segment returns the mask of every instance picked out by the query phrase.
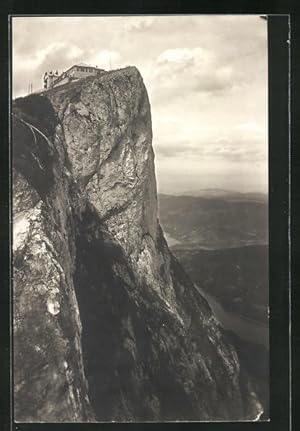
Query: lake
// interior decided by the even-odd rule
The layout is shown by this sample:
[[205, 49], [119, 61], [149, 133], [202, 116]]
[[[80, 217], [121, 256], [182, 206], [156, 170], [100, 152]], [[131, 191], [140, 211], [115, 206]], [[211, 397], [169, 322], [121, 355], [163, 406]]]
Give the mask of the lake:
[[260, 322], [250, 319], [244, 317], [236, 313], [230, 312], [224, 309], [224, 308], [217, 300], [202, 289], [196, 285], [196, 287], [200, 294], [206, 299], [210, 306], [212, 310], [214, 315], [224, 328], [233, 332], [238, 336], [245, 341], [253, 343], [262, 345], [268, 349], [269, 349], [269, 327]]

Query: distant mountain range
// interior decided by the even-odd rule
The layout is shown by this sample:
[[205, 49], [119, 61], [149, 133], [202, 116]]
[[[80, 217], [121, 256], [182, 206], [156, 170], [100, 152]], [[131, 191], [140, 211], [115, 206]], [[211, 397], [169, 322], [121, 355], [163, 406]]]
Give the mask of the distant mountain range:
[[255, 192], [239, 192], [235, 190], [231, 190], [212, 188], [207, 189], [189, 190], [179, 193], [161, 193], [163, 194], [177, 196], [186, 196], [205, 197], [209, 198], [218, 197], [224, 197], [237, 199], [250, 200], [260, 200], [264, 201], [268, 199], [267, 193]]
[[189, 190], [179, 193], [173, 192], [175, 193], [166, 193], [162, 192], [161, 195], [176, 196], [182, 196], [202, 197], [207, 198], [225, 198], [228, 200], [256, 201], [263, 202], [268, 202], [268, 197], [267, 193], [255, 192], [241, 192], [230, 190], [214, 188], [205, 188], [207, 189]]

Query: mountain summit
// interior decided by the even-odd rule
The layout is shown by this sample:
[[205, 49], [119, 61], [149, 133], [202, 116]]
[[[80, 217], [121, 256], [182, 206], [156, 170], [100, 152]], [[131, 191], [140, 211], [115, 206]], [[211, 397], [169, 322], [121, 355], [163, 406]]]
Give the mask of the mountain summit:
[[13, 136], [14, 199], [13, 203], [14, 225], [14, 390], [15, 420], [20, 421], [70, 422], [95, 421], [165, 421], [255, 420], [263, 411], [245, 372], [240, 366], [237, 354], [213, 314], [207, 302], [198, 292], [168, 248], [158, 220], [150, 105], [142, 77], [134, 66], [60, 86], [43, 93], [15, 100], [13, 104]]

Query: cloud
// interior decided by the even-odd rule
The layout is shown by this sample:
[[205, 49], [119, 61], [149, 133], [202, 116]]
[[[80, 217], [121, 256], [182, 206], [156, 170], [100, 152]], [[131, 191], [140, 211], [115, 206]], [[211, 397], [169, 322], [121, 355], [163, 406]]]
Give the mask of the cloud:
[[182, 141], [184, 142], [176, 142], [175, 144], [167, 145], [159, 145], [155, 146], [155, 154], [156, 154], [164, 158], [176, 157], [181, 155], [185, 155], [189, 152], [187, 148], [188, 146], [188, 142]]
[[249, 138], [246, 146], [245, 143], [232, 141], [227, 143], [226, 145], [220, 145], [216, 142], [206, 143], [204, 144], [200, 142], [190, 144], [186, 142], [167, 145], [160, 145], [155, 147], [155, 153], [163, 158], [183, 157], [193, 159], [200, 159], [205, 160], [209, 159], [213, 160], [234, 161], [242, 161], [255, 162], [266, 161], [266, 154], [264, 150], [258, 146], [256, 141]]
[[122, 60], [121, 55], [119, 52], [111, 50], [101, 50], [101, 51], [93, 53], [89, 58], [89, 63], [90, 63], [104, 69], [109, 70], [114, 68], [118, 68], [122, 66]]
[[[182, 48], [179, 48], [175, 49], [168, 49], [164, 51], [158, 56], [157, 61], [158, 64], [166, 63], [170, 62], [177, 63], [193, 61], [196, 56], [201, 57], [205, 60], [205, 52], [203, 49], [199, 48], [192, 49]], [[198, 55], [195, 54], [197, 53]]]
[[239, 162], [241, 161], [255, 163], [262, 162], [266, 163], [268, 154], [266, 137], [264, 131], [260, 129], [256, 123], [250, 123], [252, 128], [242, 128], [243, 124], [232, 127], [232, 129], [224, 131], [225, 135], [219, 138], [217, 130], [214, 135], [212, 132], [206, 136], [204, 135], [198, 137], [194, 136], [192, 140], [182, 140], [175, 134], [170, 133], [162, 136], [158, 143], [155, 144], [155, 151], [158, 156], [162, 158], [174, 158], [183, 157], [192, 160], [210, 161]]
[[254, 122], [245, 122], [247, 123], [243, 123], [236, 126], [236, 130], [238, 130], [242, 132], [260, 134], [265, 132], [265, 129], [261, 127], [261, 126]]
[[153, 91], [153, 97], [171, 101], [172, 99], [186, 97], [186, 95], [193, 93], [208, 93], [216, 95], [231, 89], [235, 85], [237, 85], [234, 70], [230, 64], [221, 64], [213, 51], [198, 47], [191, 49], [186, 48], [170, 49], [161, 52], [156, 60], [156, 64], [154, 70], [152, 79], [155, 84]]
[[135, 19], [134, 20], [130, 19], [125, 22], [123, 26], [123, 30], [127, 33], [137, 34], [141, 34], [147, 32], [149, 32], [151, 28], [152, 28], [155, 21], [156, 20], [152, 17], [135, 17]]
[[51, 44], [46, 47], [36, 51], [32, 56], [26, 56], [22, 53], [19, 53], [14, 56], [13, 63], [13, 75], [14, 93], [18, 93], [24, 87], [24, 83], [28, 84], [33, 81], [35, 90], [41, 86], [42, 82], [42, 77], [45, 71], [57, 69], [61, 72], [77, 62], [81, 61], [83, 51], [80, 47], [73, 45], [66, 46], [64, 43], [57, 42]]

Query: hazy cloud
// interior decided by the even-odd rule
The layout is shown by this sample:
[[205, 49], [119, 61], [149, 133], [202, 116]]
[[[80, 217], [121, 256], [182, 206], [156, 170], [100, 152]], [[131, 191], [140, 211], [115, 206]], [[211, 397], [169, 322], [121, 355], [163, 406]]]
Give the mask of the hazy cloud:
[[183, 157], [196, 159], [201, 158], [201, 160], [214, 159], [223, 160], [224, 162], [229, 161], [239, 161], [258, 162], [262, 161], [266, 162], [267, 158], [266, 152], [260, 142], [257, 141], [250, 137], [246, 140], [232, 141], [217, 141], [204, 144], [200, 142], [196, 143], [179, 142], [169, 145], [160, 145], [156, 147], [156, 152], [160, 157], [164, 158]]
[[234, 72], [230, 64], [221, 64], [213, 52], [199, 47], [191, 49], [185, 48], [175, 49], [171, 49], [164, 51], [158, 56], [152, 79], [156, 82], [153, 92], [154, 97], [162, 97], [170, 99], [178, 97], [186, 96], [187, 93], [196, 92], [218, 93], [230, 88], [235, 85]]

